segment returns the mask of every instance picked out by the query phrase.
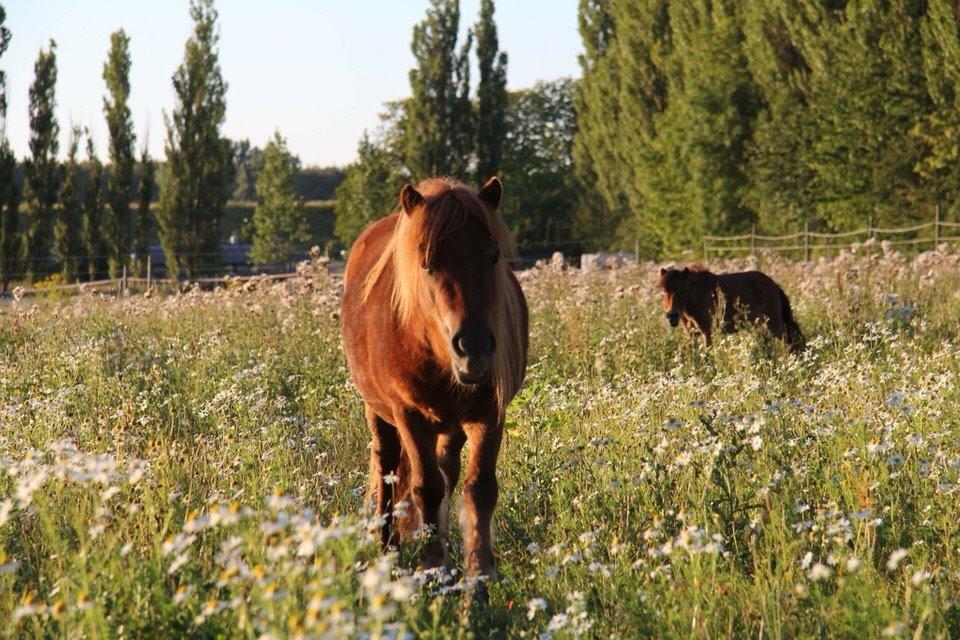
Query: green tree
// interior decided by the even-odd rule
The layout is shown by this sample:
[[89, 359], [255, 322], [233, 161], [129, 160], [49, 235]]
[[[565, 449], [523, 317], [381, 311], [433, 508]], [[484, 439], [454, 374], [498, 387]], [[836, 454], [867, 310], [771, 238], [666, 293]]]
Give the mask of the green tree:
[[816, 174], [812, 185], [817, 193], [819, 215], [833, 229], [849, 229], [864, 226], [871, 220], [884, 227], [930, 216], [931, 208], [924, 205], [924, 186], [917, 168], [927, 151], [925, 145], [911, 133], [931, 108], [924, 77], [920, 30], [925, 3], [892, 3], [881, 0], [858, 0], [849, 2], [842, 11], [820, 15], [815, 33], [817, 54], [810, 83], [809, 109], [817, 126], [809, 161]]
[[88, 172], [82, 214], [82, 242], [85, 248], [85, 264], [80, 266], [82, 271], [85, 267], [89, 281], [95, 280], [106, 277], [108, 268], [105, 241], [103, 237], [103, 166], [97, 155], [93, 140], [88, 134], [86, 147]]
[[410, 71], [411, 97], [408, 102], [405, 135], [405, 162], [414, 179], [435, 175], [450, 175], [461, 178], [466, 177], [474, 144], [474, 115], [469, 93], [469, 53], [473, 38], [468, 36], [458, 52], [457, 47], [460, 16], [459, 0], [432, 0], [425, 19], [414, 28], [411, 49], [418, 65]]
[[579, 59], [582, 76], [574, 95], [578, 127], [573, 149], [574, 171], [580, 190], [575, 215], [574, 236], [595, 248], [607, 248], [617, 243], [622, 224], [628, 217], [629, 209], [625, 189], [626, 165], [618, 158], [620, 76], [612, 0], [580, 0], [578, 19], [584, 49]]
[[743, 37], [734, 0], [700, 0], [686, 3], [669, 3], [671, 49], [666, 61], [667, 105], [654, 119], [656, 134], [636, 175], [644, 198], [641, 219], [665, 249], [675, 252], [697, 244], [704, 233], [734, 232], [748, 229], [755, 218], [752, 211], [743, 203], [742, 195], [748, 183], [746, 155], [758, 106], [755, 86], [747, 68], [741, 44]]
[[20, 191], [15, 178], [16, 160], [5, 138], [0, 144], [0, 292], [6, 291], [10, 282], [20, 275], [22, 251], [22, 238], [19, 225]]
[[112, 34], [108, 58], [104, 65], [102, 74], [108, 93], [104, 98], [104, 111], [109, 133], [109, 159], [111, 168], [107, 198], [110, 210], [106, 236], [109, 253], [109, 269], [111, 277], [117, 278], [129, 261], [132, 240], [130, 206], [133, 179], [135, 134], [128, 102], [130, 91], [129, 75], [131, 64], [129, 49], [129, 36], [121, 29]]
[[167, 161], [162, 176], [158, 220], [160, 239], [166, 255], [167, 267], [172, 275], [191, 278], [218, 261], [220, 225], [234, 175], [230, 141], [220, 134], [226, 111], [226, 84], [221, 75], [217, 49], [218, 42], [217, 13], [211, 0], [191, 0], [191, 16], [194, 21], [194, 33], [185, 45], [184, 61], [173, 76], [177, 105], [165, 119], [167, 133], [166, 150]]
[[41, 49], [34, 67], [35, 77], [29, 91], [30, 138], [29, 145], [31, 153], [25, 164], [25, 180], [26, 274], [28, 281], [32, 282], [47, 269], [51, 248], [51, 235], [59, 184], [59, 168], [57, 160], [59, 128], [55, 113], [55, 88], [57, 76], [56, 55], [56, 43], [51, 40], [46, 51]]
[[81, 255], [83, 251], [81, 225], [82, 200], [80, 192], [78, 151], [82, 130], [77, 125], [71, 128], [66, 161], [63, 170], [60, 192], [60, 206], [57, 212], [54, 229], [55, 252], [60, 263], [62, 276], [66, 282], [73, 282], [78, 274]]
[[921, 21], [921, 47], [925, 82], [932, 108], [919, 119], [913, 130], [914, 137], [925, 145], [926, 153], [916, 168], [926, 184], [931, 205], [948, 205], [953, 220], [960, 219], [960, 15], [956, 10], [956, 4], [947, 0], [932, 0], [927, 3], [928, 10]]
[[232, 192], [233, 200], [251, 201], [256, 199], [256, 184], [259, 173], [263, 167], [263, 150], [250, 144], [250, 140], [245, 139], [232, 143], [235, 172], [235, 181]]
[[257, 205], [253, 215], [253, 242], [251, 257], [255, 264], [264, 264], [288, 261], [297, 244], [310, 240], [310, 234], [303, 208], [303, 200], [294, 191], [294, 179], [298, 168], [278, 130], [265, 148], [263, 154], [263, 165], [256, 182]]
[[494, 14], [494, 4], [492, 0], [481, 0], [479, 21], [475, 27], [479, 73], [479, 82], [477, 92], [477, 147], [477, 182], [483, 184], [489, 177], [499, 174], [506, 128], [507, 93], [506, 88], [507, 54], [500, 51]]
[[573, 101], [576, 83], [568, 78], [553, 82], [541, 82], [529, 89], [509, 93], [506, 122], [507, 132], [501, 171], [507, 194], [498, 209], [519, 243], [565, 242], [572, 237], [573, 212], [578, 190], [572, 175], [573, 160], [572, 155], [573, 140], [576, 130], [576, 117]]
[[394, 169], [397, 165], [393, 154], [385, 145], [372, 142], [368, 134], [364, 133], [359, 143], [357, 161], [347, 167], [345, 179], [336, 190], [336, 212], [335, 234], [346, 247], [350, 247], [363, 230], [372, 222], [391, 212], [397, 205], [397, 199], [404, 180]]
[[743, 200], [750, 181], [746, 159], [760, 102], [743, 50], [740, 4], [729, 0], [693, 0], [681, 3], [653, 0], [618, 3], [611, 0], [581, 0], [580, 27], [585, 48], [580, 61], [584, 76], [576, 96], [578, 131], [574, 144], [575, 172], [586, 196], [578, 207], [575, 233], [597, 245], [632, 245], [636, 235], [655, 252], [676, 252], [697, 242], [703, 233], [741, 229], [754, 221], [754, 212]]
[[137, 220], [134, 239], [134, 249], [137, 260], [137, 272], [141, 277], [145, 275], [147, 262], [149, 255], [149, 247], [152, 230], [152, 218], [150, 209], [156, 186], [156, 167], [154, 162], [151, 158], [146, 143], [144, 143], [140, 159], [140, 178], [138, 198]]
[[743, 6], [744, 53], [762, 103], [754, 127], [753, 138], [748, 151], [748, 171], [750, 183], [744, 195], [744, 202], [756, 212], [758, 225], [767, 232], [788, 233], [801, 228], [809, 221], [815, 229], [822, 226], [816, 214], [817, 193], [814, 188], [815, 172], [811, 163], [810, 151], [816, 143], [817, 125], [811, 109], [809, 88], [812, 68], [808, 58], [816, 60], [819, 54], [801, 7], [794, 3], [761, 2]]
[[[5, 72], [0, 67], [0, 291], [6, 291], [11, 280], [16, 277], [21, 253], [21, 238], [19, 230], [19, 218], [20, 190], [16, 182], [15, 172], [17, 163], [6, 136], [7, 98]], [[5, 10], [0, 5], [0, 59], [9, 45], [12, 35], [5, 25]]]

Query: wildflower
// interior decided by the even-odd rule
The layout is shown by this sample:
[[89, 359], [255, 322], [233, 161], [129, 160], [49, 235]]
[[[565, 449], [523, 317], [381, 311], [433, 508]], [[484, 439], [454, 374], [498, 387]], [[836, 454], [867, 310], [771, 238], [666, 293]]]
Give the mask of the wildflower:
[[818, 562], [809, 569], [808, 578], [815, 582], [827, 579], [832, 575], [832, 570], [825, 564]]
[[908, 549], [900, 548], [891, 553], [887, 561], [886, 566], [889, 571], [896, 571], [902, 560], [908, 556]]
[[922, 570], [917, 570], [911, 577], [911, 583], [914, 587], [918, 587], [931, 578], [932, 574], [926, 571]]
[[546, 611], [547, 607], [547, 603], [545, 599], [541, 598], [534, 598], [527, 602], [527, 620], [533, 620], [539, 611]]
[[189, 557], [187, 553], [183, 553], [178, 555], [171, 564], [167, 571], [167, 575], [172, 575], [179, 571], [189, 560]]

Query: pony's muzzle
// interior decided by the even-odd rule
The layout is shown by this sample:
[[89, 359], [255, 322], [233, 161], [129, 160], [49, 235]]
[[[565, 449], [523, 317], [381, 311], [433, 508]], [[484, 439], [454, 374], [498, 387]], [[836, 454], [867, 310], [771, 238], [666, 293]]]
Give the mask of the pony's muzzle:
[[453, 369], [458, 381], [464, 384], [477, 384], [488, 379], [492, 366], [494, 353], [496, 346], [495, 338], [488, 324], [484, 321], [467, 321], [451, 339], [451, 346], [453, 354]]
[[667, 312], [666, 316], [668, 320], [671, 327], [677, 327], [679, 323], [680, 319], [680, 313], [676, 311]]

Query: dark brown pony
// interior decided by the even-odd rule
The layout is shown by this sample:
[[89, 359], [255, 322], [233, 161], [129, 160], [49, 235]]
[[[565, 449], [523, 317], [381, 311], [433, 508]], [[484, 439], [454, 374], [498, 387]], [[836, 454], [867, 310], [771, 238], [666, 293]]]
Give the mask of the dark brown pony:
[[[495, 469], [502, 436], [505, 408], [518, 391], [525, 374], [528, 331], [527, 309], [523, 293], [506, 260], [516, 252], [509, 232], [496, 210], [502, 195], [502, 182], [493, 177], [480, 191], [451, 180], [437, 178], [402, 187], [399, 211], [370, 225], [352, 247], [346, 269], [342, 316], [345, 350], [351, 374], [365, 403], [366, 418], [372, 435], [369, 496], [383, 520], [382, 543], [387, 548], [424, 525], [430, 533], [422, 556], [425, 568], [445, 563], [449, 499], [460, 474], [460, 453], [466, 441], [471, 443], [464, 485], [462, 525], [468, 573], [496, 577], [490, 527], [498, 493]], [[412, 503], [406, 516], [394, 514], [401, 500]]]
[[682, 323], [686, 329], [701, 333], [706, 343], [710, 344], [714, 318], [719, 308], [724, 313], [719, 325], [725, 334], [737, 330], [737, 320], [745, 320], [753, 324], [764, 323], [772, 335], [782, 340], [793, 353], [803, 351], [805, 339], [793, 316], [789, 299], [781, 287], [767, 275], [758, 271], [721, 274], [715, 274], [699, 266], [693, 268], [675, 269], [661, 269], [659, 284], [664, 293], [664, 309], [672, 327]]

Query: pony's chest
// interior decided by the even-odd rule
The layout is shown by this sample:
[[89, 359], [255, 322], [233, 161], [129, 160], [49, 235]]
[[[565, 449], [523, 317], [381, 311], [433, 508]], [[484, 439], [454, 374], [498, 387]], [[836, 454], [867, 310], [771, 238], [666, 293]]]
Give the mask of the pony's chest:
[[411, 378], [402, 390], [404, 404], [414, 409], [432, 423], [439, 433], [465, 422], [486, 420], [495, 405], [495, 395], [492, 385], [484, 384], [467, 386], [458, 384], [447, 376], [435, 377], [427, 373], [423, 378], [416, 376]]

